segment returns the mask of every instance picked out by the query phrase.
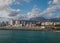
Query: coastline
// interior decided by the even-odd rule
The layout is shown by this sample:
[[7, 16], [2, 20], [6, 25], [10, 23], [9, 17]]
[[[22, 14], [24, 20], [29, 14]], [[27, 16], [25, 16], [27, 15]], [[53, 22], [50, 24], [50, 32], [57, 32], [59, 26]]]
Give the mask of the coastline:
[[3, 28], [0, 28], [0, 30], [17, 30], [28, 31], [44, 31], [51, 32], [49, 31], [54, 32], [60, 32], [60, 30], [50, 30], [38, 28], [26, 27], [19, 27], [21, 28], [15, 27], [11, 27], [5, 28], [7, 27]]

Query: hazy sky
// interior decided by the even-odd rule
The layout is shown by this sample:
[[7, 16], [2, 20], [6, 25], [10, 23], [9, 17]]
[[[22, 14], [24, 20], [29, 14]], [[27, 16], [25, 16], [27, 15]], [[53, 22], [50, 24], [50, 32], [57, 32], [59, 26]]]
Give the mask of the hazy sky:
[[14, 18], [16, 19], [17, 18], [24, 19], [28, 19], [36, 17], [41, 17], [42, 16], [46, 18], [51, 18], [58, 17], [59, 19], [60, 15], [60, 0], [0, 0], [0, 17]]

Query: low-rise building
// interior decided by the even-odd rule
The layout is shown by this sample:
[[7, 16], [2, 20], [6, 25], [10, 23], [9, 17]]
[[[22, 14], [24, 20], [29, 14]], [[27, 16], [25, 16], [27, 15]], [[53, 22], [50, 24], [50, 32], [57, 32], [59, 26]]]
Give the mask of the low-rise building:
[[41, 22], [37, 22], [36, 25], [37, 26], [41, 26]]
[[51, 22], [42, 22], [41, 25], [53, 25], [55, 23]]
[[54, 25], [60, 25], [60, 22], [54, 22]]

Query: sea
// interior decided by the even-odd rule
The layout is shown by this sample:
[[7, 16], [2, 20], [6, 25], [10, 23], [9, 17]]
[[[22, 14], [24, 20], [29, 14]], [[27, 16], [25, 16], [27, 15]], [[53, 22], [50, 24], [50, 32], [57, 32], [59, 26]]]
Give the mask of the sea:
[[0, 43], [60, 43], [60, 32], [56, 32], [46, 31], [28, 31], [24, 30], [26, 31], [22, 30], [0, 30]]

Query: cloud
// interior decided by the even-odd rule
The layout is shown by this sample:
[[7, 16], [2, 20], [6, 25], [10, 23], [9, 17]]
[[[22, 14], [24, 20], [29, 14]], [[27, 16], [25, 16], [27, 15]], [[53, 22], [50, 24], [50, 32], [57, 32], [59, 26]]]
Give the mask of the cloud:
[[7, 8], [2, 8], [0, 11], [0, 17], [6, 17], [10, 18], [15, 16], [19, 13], [20, 13], [21, 10], [19, 9], [15, 10], [17, 9], [13, 9], [9, 7], [5, 7]]
[[6, 10], [2, 10], [1, 12], [0, 10], [0, 17], [7, 17], [8, 13], [9, 14]]
[[19, 9], [13, 9], [9, 6], [12, 4], [13, 4], [13, 2], [17, 1], [15, 0], [0, 0], [0, 17], [12, 17], [13, 15], [13, 17], [17, 15], [21, 10]]
[[[0, 17], [5, 17], [17, 19], [26, 19], [24, 20], [32, 18], [39, 17], [43, 15], [44, 16], [46, 14], [48, 14], [47, 17], [52, 18], [54, 15], [55, 14], [51, 12], [53, 12], [60, 9], [60, 0], [57, 0], [49, 1], [48, 4], [53, 6], [47, 6], [49, 7], [44, 10], [45, 11], [39, 12], [42, 10], [37, 7], [36, 6], [31, 9], [32, 10], [26, 13], [28, 14], [20, 14], [21, 10], [19, 9], [13, 9], [9, 6], [13, 4], [18, 4], [19, 5], [20, 3], [20, 6], [22, 2], [24, 2], [28, 3], [32, 1], [33, 0], [0, 0]], [[54, 6], [54, 4], [55, 4], [55, 5]], [[58, 16], [57, 15], [57, 17], [58, 17]]]
[[8, 6], [14, 2], [16, 0], [0, 0], [0, 7], [3, 7]]
[[59, 18], [60, 20], [60, 16], [56, 16], [55, 18]]
[[42, 14], [45, 14], [53, 12], [60, 9], [60, 6], [58, 5], [53, 5], [55, 6], [49, 7], [42, 12]]
[[12, 9], [10, 6], [10, 5], [15, 4], [20, 4], [22, 2], [27, 2], [27, 3], [33, 0], [0, 0], [0, 17], [12, 17], [17, 16], [20, 12], [22, 10], [18, 9]]
[[0, 0], [0, 17], [7, 17], [10, 12], [8, 11], [9, 5], [10, 5], [15, 1], [13, 0]]
[[49, 4], [60, 4], [60, 0], [52, 0], [47, 3]]
[[22, 0], [26, 2], [31, 2], [33, 0]]
[[[50, 17], [50, 18], [53, 18], [53, 16], [56, 17], [54, 13], [56, 13], [56, 15], [58, 14], [55, 11], [57, 11], [60, 10], [60, 0], [53, 0], [53, 1], [52, 0], [48, 2], [49, 5], [52, 5], [47, 7], [43, 12], [41, 12], [42, 15], [45, 15], [46, 14], [46, 17]], [[54, 12], [54, 13], [53, 13]], [[59, 12], [58, 12], [59, 13]], [[48, 15], [47, 15], [48, 14]]]
[[32, 18], [37, 17], [40, 15], [40, 9], [36, 7], [33, 7], [31, 11], [27, 13], [28, 17], [28, 18]]
[[[20, 18], [27, 18], [25, 19], [29, 18], [28, 19], [37, 17], [41, 17], [42, 16], [46, 18], [51, 18], [56, 17], [55, 12], [56, 11], [60, 9], [60, 6], [58, 1], [60, 1], [60, 0], [57, 1], [55, 0], [51, 1], [50, 0], [47, 4], [52, 5], [50, 6], [49, 6], [43, 11], [41, 13], [39, 8], [35, 6], [36, 7], [33, 7], [31, 11], [27, 12], [27, 15], [24, 16], [24, 14], [21, 15], [20, 13]], [[26, 0], [26, 1], [27, 1], [28, 0]], [[55, 3], [55, 1], [56, 1], [56, 2]], [[55, 4], [55, 5], [54, 6], [54, 4]], [[54, 12], [54, 13], [53, 14], [53, 12]], [[45, 15], [47, 16], [44, 16]], [[58, 17], [58, 16], [57, 15], [57, 17]]]
[[48, 13], [50, 14], [46, 14], [45, 18], [49, 19], [54, 18], [56, 17], [55, 13]]
[[21, 5], [21, 3], [19, 2], [15, 2], [15, 5]]
[[28, 20], [30, 19], [26, 16], [28, 15], [22, 14], [18, 14], [15, 18], [18, 20]]
[[53, 4], [60, 4], [60, 0], [53, 0]]
[[27, 12], [27, 14], [17, 14], [19, 15], [15, 16], [15, 19], [24, 20], [29, 20], [30, 18], [34, 18], [40, 16], [40, 9], [36, 7], [34, 7], [30, 10], [32, 11]]
[[52, 1], [49, 1], [48, 4], [52, 4]]
[[[42, 12], [44, 13], [50, 13], [60, 9], [60, 0], [53, 0], [52, 2], [52, 0], [47, 3], [51, 5], [52, 6], [47, 6], [49, 7]], [[55, 5], [54, 6], [54, 4], [55, 4]]]
[[8, 16], [12, 17], [17, 16], [20, 12], [22, 10], [18, 9], [17, 10], [11, 11], [10, 10], [10, 14]]
[[[29, 12], [27, 14], [29, 19], [30, 18], [41, 17], [42, 16], [46, 18], [51, 18], [56, 17], [55, 12], [56, 10], [57, 12], [60, 8], [59, 2], [60, 0], [56, 0], [58, 1], [54, 0], [52, 2], [52, 0], [47, 3], [52, 6], [48, 6], [44, 11], [40, 12], [39, 8], [35, 7], [33, 7], [33, 9]], [[55, 3], [55, 1], [56, 1], [56, 2]], [[55, 5], [54, 6], [54, 4], [55, 4]], [[53, 12], [54, 12], [54, 13], [53, 14]], [[58, 16], [57, 15], [57, 17], [58, 17]]]
[[40, 12], [41, 10], [36, 6], [35, 6], [31, 9], [32, 10], [26, 13], [28, 14], [17, 14], [19, 15], [15, 16], [15, 19], [24, 20], [30, 20], [28, 19], [33, 18], [41, 16]]
[[14, 4], [15, 3], [17, 5], [23, 5], [20, 3], [24, 2], [29, 3], [33, 0], [15, 0]]

